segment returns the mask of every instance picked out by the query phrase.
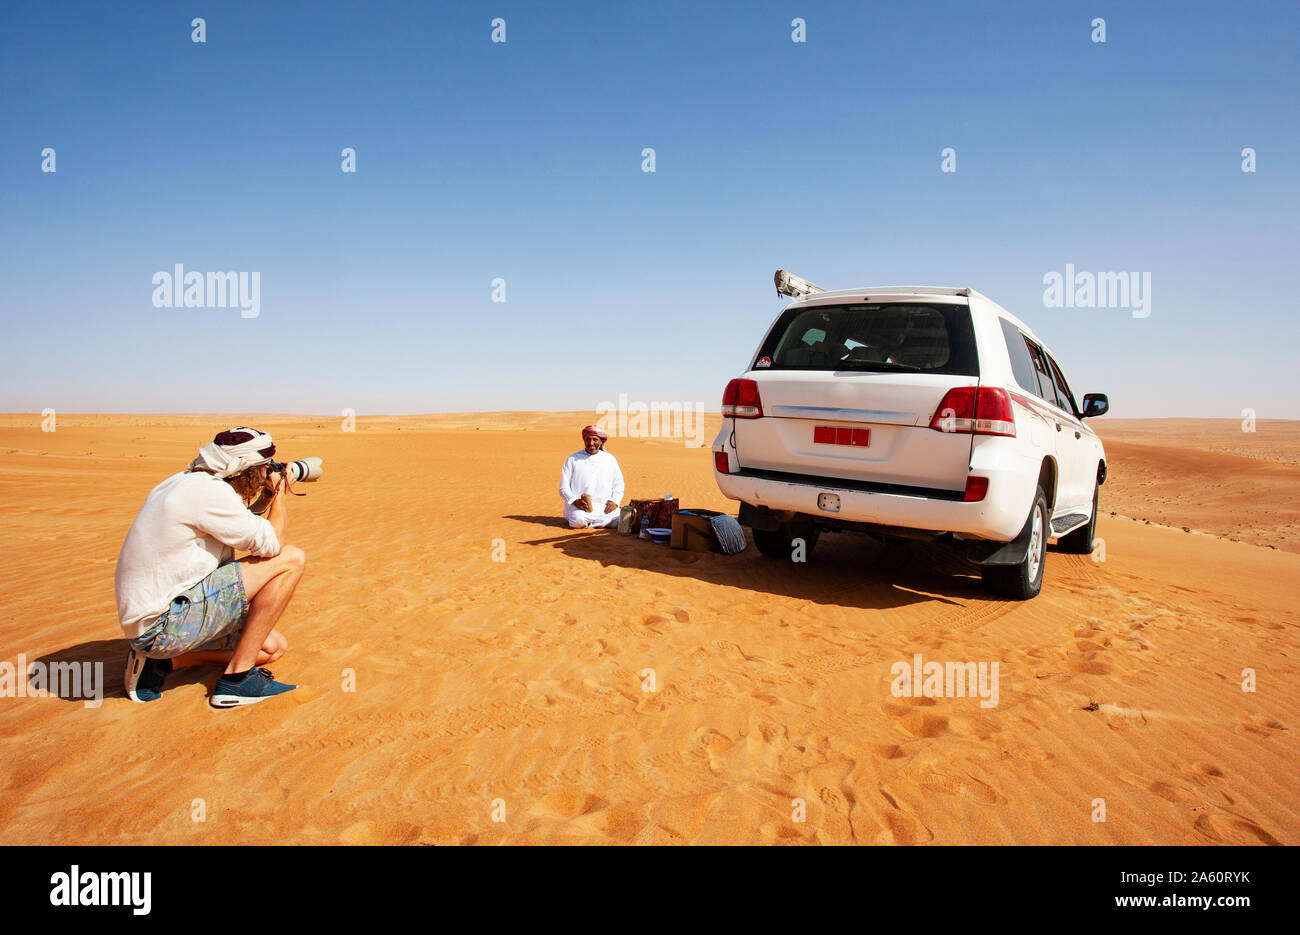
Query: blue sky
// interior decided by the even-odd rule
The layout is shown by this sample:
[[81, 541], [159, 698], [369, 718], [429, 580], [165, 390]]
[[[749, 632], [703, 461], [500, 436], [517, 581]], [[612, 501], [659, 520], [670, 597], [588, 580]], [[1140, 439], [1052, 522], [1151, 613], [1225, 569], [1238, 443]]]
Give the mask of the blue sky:
[[[832, 288], [909, 283], [974, 286], [1028, 322], [1054, 350], [1077, 393], [1107, 391], [1115, 416], [1300, 417], [1296, 305], [1300, 12], [1295, 4], [1100, 3], [919, 4], [812, 3], [216, 3], [183, 4], [7, 3], [0, 12], [0, 315], [0, 411], [397, 413], [502, 409], [590, 409], [616, 398], [717, 402], [781, 307], [770, 274], [782, 266]], [[1044, 308], [1042, 276], [1071, 264], [1084, 271], [1150, 271], [1151, 315], [1138, 320], [1125, 310]], [[244, 320], [235, 308], [154, 308], [152, 275], [180, 263], [188, 270], [260, 272], [261, 315]], [[340, 171], [342, 148], [356, 148], [357, 172]], [[206, 43], [191, 42], [192, 17], [205, 17]], [[506, 43], [491, 43], [493, 17], [506, 19]], [[956, 173], [939, 171], [944, 147], [956, 150]], [[1091, 42], [1093, 18], [1106, 18], [1106, 43]], [[641, 172], [643, 147], [656, 149], [656, 172]], [[43, 148], [55, 148], [57, 172], [41, 172]], [[793, 18], [806, 20], [806, 43], [791, 42]], [[1241, 172], [1244, 147], [1256, 150], [1257, 172]], [[506, 280], [506, 303], [490, 301], [495, 277]]]

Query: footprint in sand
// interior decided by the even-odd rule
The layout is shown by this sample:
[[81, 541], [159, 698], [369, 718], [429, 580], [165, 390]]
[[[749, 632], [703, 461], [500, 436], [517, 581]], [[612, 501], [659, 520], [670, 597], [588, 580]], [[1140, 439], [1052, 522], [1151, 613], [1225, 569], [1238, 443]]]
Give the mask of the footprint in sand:
[[583, 738], [575, 747], [576, 750], [583, 751], [587, 751], [604, 748], [609, 743], [609, 738], [604, 736], [592, 736]]
[[913, 713], [917, 707], [928, 707], [936, 704], [934, 699], [922, 696], [913, 698], [902, 697], [888, 701], [881, 701], [878, 706], [881, 712], [889, 718], [901, 719]]
[[743, 660], [747, 662], [752, 661], [757, 658], [749, 655], [736, 643], [723, 639], [712, 640], [711, 645], [725, 653], [737, 655]]
[[403, 822], [387, 821], [360, 821], [349, 826], [340, 833], [340, 843], [355, 845], [394, 844], [404, 844], [413, 843], [419, 835], [421, 830], [417, 825]]
[[766, 822], [759, 829], [760, 839], [763, 844], [777, 844], [792, 841], [802, 841], [806, 838], [797, 825], [793, 825], [782, 822]]
[[949, 728], [954, 734], [965, 737], [972, 737], [979, 740], [985, 740], [1003, 731], [1003, 726], [997, 719], [985, 716], [975, 717], [952, 717], [949, 722]]
[[919, 712], [915, 712], [898, 720], [898, 725], [914, 737], [923, 738], [935, 738], [948, 733], [948, 717]]
[[1226, 778], [1225, 773], [1218, 767], [1212, 764], [1202, 763], [1197, 763], [1192, 765], [1192, 770], [1197, 774], [1208, 777], [1222, 779]]
[[734, 746], [734, 742], [715, 728], [699, 728], [696, 732], [696, 736], [692, 744], [691, 752], [698, 756], [707, 756], [711, 758], [717, 753], [725, 752]]
[[667, 706], [660, 696], [661, 693], [644, 693], [643, 691], [635, 706], [635, 711], [640, 714], [659, 714], [666, 710]]
[[1088, 656], [1075, 660], [1067, 660], [1064, 664], [1065, 668], [1077, 673], [1103, 675], [1110, 673], [1110, 667], [1102, 663], [1094, 661], [1089, 654]]
[[1066, 650], [1066, 658], [1063, 664], [1066, 669], [1077, 673], [1103, 675], [1111, 672], [1111, 667], [1097, 660], [1097, 655], [1106, 651], [1110, 642], [1110, 637], [1101, 630], [1088, 624], [1083, 624], [1073, 629], [1074, 640]]
[[1272, 718], [1262, 715], [1252, 715], [1243, 719], [1239, 726], [1241, 730], [1257, 736], [1268, 737], [1273, 736], [1278, 732], [1288, 730], [1282, 723]]
[[926, 843], [933, 840], [934, 836], [930, 829], [915, 818], [900, 811], [888, 811], [883, 816], [882, 843], [905, 844], [905, 845]]
[[1212, 815], [1207, 813], [1198, 817], [1193, 824], [1194, 829], [1214, 843], [1262, 843], [1268, 845], [1281, 845], [1280, 841], [1252, 820], [1221, 815]]
[[965, 798], [983, 805], [997, 804], [1000, 798], [994, 789], [981, 780], [969, 775], [959, 775], [940, 773], [931, 773], [922, 780], [922, 787], [932, 792]]
[[1172, 803], [1176, 803], [1194, 801], [1194, 797], [1185, 794], [1180, 790], [1164, 782], [1156, 781], [1151, 783], [1147, 786], [1148, 790], [1163, 799]]
[[838, 813], [848, 814], [852, 807], [856, 802], [856, 798], [849, 790], [840, 791], [830, 787], [821, 787], [818, 792], [818, 798], [829, 808]]

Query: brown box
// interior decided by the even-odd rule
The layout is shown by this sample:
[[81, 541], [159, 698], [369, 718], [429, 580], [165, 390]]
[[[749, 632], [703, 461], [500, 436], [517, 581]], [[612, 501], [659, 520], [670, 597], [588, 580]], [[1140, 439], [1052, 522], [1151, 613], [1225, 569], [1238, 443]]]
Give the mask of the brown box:
[[711, 551], [720, 552], [721, 548], [714, 534], [710, 518], [720, 514], [716, 511], [700, 510], [693, 510], [688, 512], [678, 512], [672, 515], [672, 532], [670, 540], [670, 548], [697, 551]]

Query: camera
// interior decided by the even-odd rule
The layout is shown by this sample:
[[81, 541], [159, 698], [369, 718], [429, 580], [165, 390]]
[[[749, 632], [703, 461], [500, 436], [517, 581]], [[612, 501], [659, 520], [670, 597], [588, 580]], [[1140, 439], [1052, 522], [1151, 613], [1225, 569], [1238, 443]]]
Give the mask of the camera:
[[281, 473], [292, 483], [303, 481], [311, 482], [319, 479], [322, 473], [322, 463], [320, 457], [310, 457], [286, 463], [271, 460], [267, 466], [269, 473]]
[[[272, 460], [265, 465], [268, 478], [271, 474], [280, 473], [286, 482], [286, 491], [289, 484], [301, 481], [314, 481], [320, 478], [322, 471], [321, 459], [316, 456], [285, 463]], [[265, 513], [274, 496], [266, 489], [260, 491], [248, 508], [254, 513], [260, 515]]]

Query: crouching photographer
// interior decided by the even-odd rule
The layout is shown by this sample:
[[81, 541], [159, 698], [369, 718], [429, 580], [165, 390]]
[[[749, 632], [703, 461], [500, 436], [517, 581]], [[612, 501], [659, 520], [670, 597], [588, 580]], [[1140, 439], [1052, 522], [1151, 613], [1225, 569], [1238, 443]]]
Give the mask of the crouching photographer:
[[[263, 666], [281, 659], [289, 644], [277, 626], [305, 570], [305, 551], [286, 542], [287, 493], [296, 480], [313, 480], [321, 474], [319, 458], [282, 464], [273, 460], [276, 448], [269, 434], [244, 426], [219, 433], [184, 470], [166, 479], [149, 493], [119, 552], [115, 583], [120, 625], [129, 644], [124, 681], [127, 696], [138, 703], [159, 699], [166, 676], [176, 669], [197, 665], [218, 665], [224, 667], [209, 701], [213, 707], [224, 708], [256, 703], [297, 687], [279, 682]], [[234, 562], [235, 549], [251, 554]]]

